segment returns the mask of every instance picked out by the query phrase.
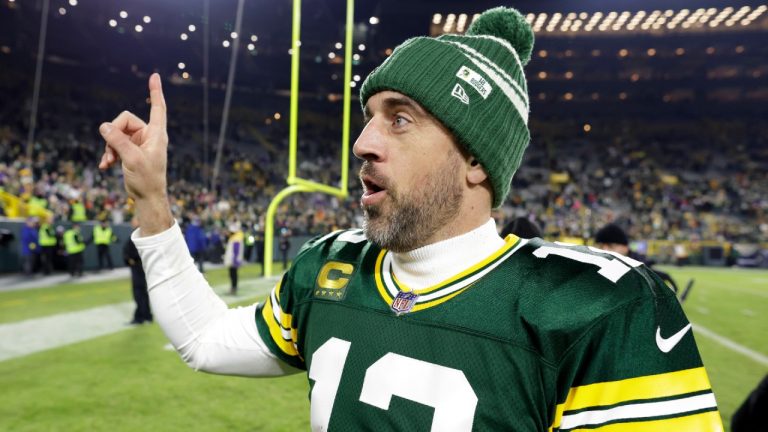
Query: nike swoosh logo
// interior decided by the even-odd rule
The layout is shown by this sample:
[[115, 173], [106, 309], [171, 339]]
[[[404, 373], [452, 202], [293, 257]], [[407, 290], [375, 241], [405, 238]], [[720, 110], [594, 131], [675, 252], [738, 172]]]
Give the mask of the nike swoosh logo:
[[656, 343], [658, 347], [662, 352], [667, 353], [673, 349], [680, 341], [691, 328], [693, 324], [689, 324], [673, 335], [668, 338], [663, 338], [661, 335], [661, 331], [660, 327], [661, 326], [657, 327], [656, 338]]

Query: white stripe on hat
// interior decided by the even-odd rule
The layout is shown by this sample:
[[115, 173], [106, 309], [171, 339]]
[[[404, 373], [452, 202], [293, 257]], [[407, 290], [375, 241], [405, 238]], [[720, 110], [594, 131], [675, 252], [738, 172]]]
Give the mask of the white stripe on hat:
[[[476, 59], [472, 56], [464, 53], [464, 56], [484, 72], [502, 91], [512, 103], [515, 108], [526, 125], [528, 124], [528, 106], [524, 101], [505, 79], [500, 76], [491, 68], [482, 62]], [[456, 43], [456, 45], [462, 45], [457, 43]]]
[[510, 83], [514, 86], [518, 93], [518, 96], [522, 98], [525, 103], [526, 109], [528, 108], [529, 104], [528, 95], [516, 81], [500, 67], [495, 63], [474, 49], [462, 43], [446, 39], [447, 42], [455, 45], [491, 66], [494, 69]]
[[502, 45], [509, 50], [515, 59], [519, 68], [522, 70], [523, 66], [521, 61], [515, 48], [505, 39], [490, 35], [477, 34], [475, 35], [466, 35], [466, 34], [462, 37], [467, 37], [480, 38], [492, 40]]

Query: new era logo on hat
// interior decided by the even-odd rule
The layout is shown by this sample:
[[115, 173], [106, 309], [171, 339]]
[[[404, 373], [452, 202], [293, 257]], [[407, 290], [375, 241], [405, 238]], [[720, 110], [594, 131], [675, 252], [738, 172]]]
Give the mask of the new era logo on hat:
[[458, 83], [456, 83], [453, 89], [451, 94], [462, 102], [467, 105], [469, 105], [469, 98], [462, 86]]

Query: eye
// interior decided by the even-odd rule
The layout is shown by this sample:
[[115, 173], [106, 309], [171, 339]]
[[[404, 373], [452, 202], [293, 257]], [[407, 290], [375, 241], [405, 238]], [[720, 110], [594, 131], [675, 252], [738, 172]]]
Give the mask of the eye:
[[402, 127], [406, 126], [409, 122], [409, 120], [402, 116], [396, 115], [393, 121], [393, 125], [396, 127]]

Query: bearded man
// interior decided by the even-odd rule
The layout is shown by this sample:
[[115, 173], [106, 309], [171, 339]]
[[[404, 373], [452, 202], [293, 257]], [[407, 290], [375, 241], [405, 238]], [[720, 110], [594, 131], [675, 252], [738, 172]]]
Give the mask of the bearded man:
[[360, 92], [366, 124], [352, 151], [363, 161], [360, 177], [365, 191], [360, 201], [366, 217], [363, 229], [334, 232], [307, 243], [266, 300], [245, 308], [227, 309], [195, 267], [167, 205], [165, 104], [158, 75], [150, 77], [151, 111], [149, 125], [127, 112], [100, 128], [108, 146], [100, 164], [103, 169], [122, 158], [127, 192], [135, 199], [141, 226], [133, 235], [146, 270], [155, 317], [189, 366], [214, 373], [253, 376], [274, 376], [306, 371], [310, 384], [312, 430], [561, 431], [578, 429], [722, 431], [720, 416], [688, 322], [672, 292], [639, 262], [606, 251], [498, 235], [490, 212], [504, 201], [529, 140], [527, 88], [523, 70], [532, 50], [533, 32], [516, 10], [498, 7], [481, 15], [465, 34], [405, 40], [365, 81]]

